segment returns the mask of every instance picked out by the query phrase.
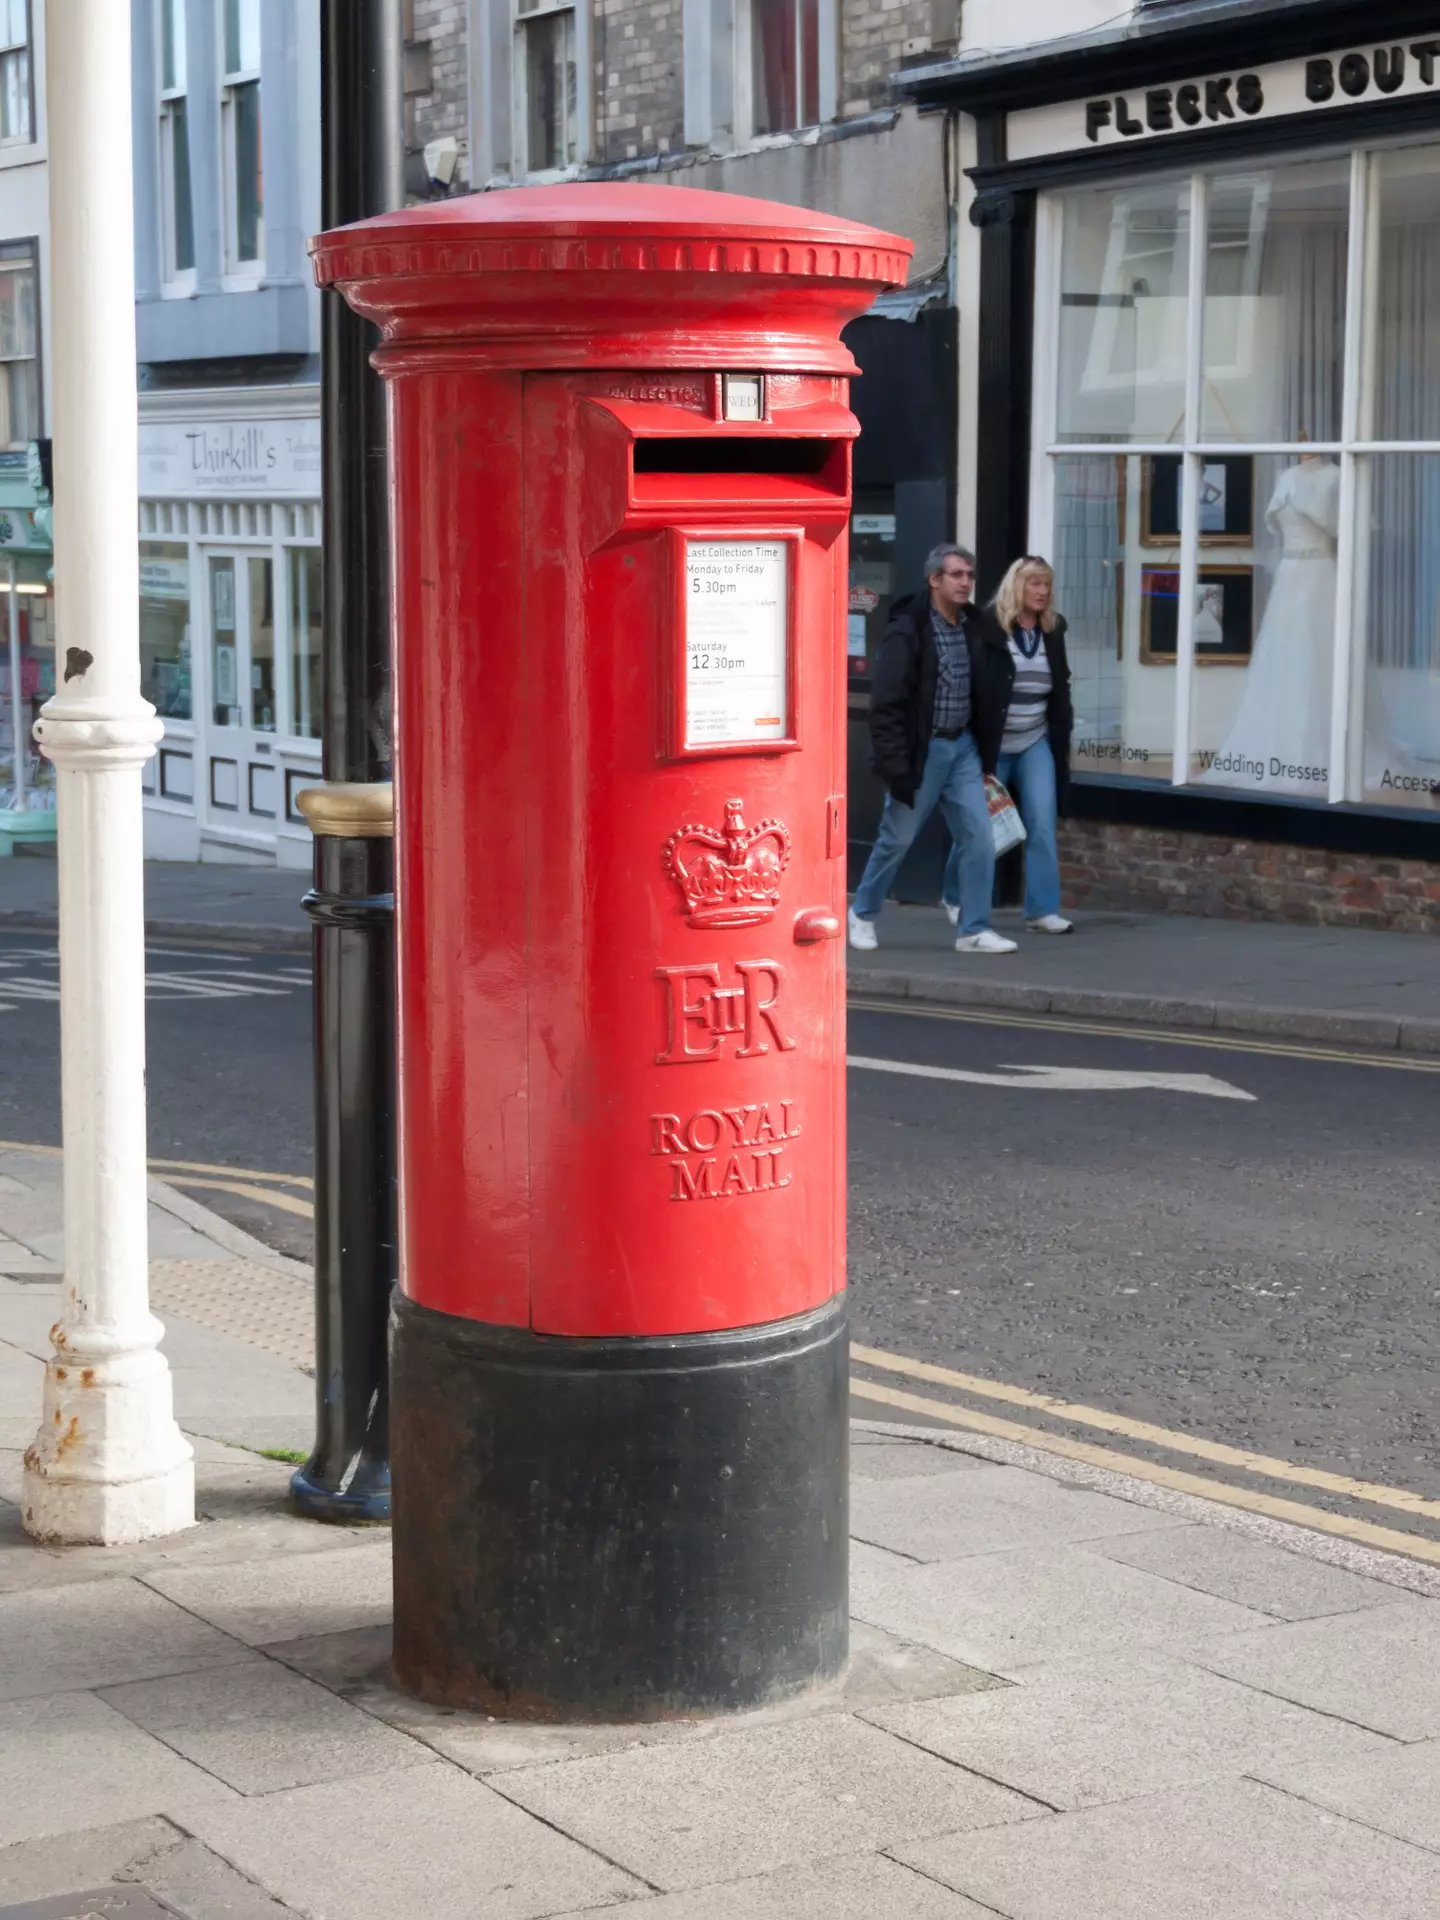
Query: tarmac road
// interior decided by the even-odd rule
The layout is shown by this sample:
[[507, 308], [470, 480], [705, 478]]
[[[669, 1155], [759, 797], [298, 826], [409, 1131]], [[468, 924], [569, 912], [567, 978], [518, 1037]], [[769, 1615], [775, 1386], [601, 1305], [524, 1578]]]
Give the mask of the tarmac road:
[[[1440, 1280], [1436, 1143], [1440, 1136], [1440, 1063], [1390, 1054], [1372, 1059], [1268, 1042], [1141, 1034], [1002, 1014], [943, 1015], [851, 1006], [850, 1057], [976, 1077], [955, 1079], [852, 1066], [850, 1081], [850, 1266], [855, 1340], [889, 1358], [861, 1367], [861, 1381], [941, 1406], [963, 1424], [979, 1414], [1294, 1498], [1294, 1484], [1193, 1453], [1196, 1439], [1276, 1457], [1308, 1476], [1352, 1476], [1440, 1500], [1434, 1407]], [[309, 998], [304, 957], [165, 948], [150, 954], [150, 1154], [192, 1164], [164, 1174], [295, 1258], [309, 1258], [310, 1072]], [[0, 1137], [59, 1143], [54, 946], [47, 935], [2, 934], [0, 947]], [[995, 1384], [1002, 1397], [904, 1372], [917, 1361]], [[1341, 1513], [1364, 1511], [1341, 1490], [1310, 1484], [1298, 1496]], [[1029, 1404], [1036, 1393], [1079, 1404], [1079, 1419]], [[855, 1410], [904, 1421], [916, 1415], [859, 1398]], [[1159, 1443], [1137, 1430], [1145, 1422], [1167, 1431]], [[1179, 1084], [1132, 1084], [1155, 1074]]]

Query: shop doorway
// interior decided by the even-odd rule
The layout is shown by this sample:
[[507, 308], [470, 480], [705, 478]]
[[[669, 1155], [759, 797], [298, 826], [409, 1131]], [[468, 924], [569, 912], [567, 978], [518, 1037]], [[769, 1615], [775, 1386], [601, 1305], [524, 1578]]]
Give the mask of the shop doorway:
[[279, 726], [275, 563], [270, 551], [209, 549], [205, 557], [205, 585], [209, 635], [208, 735], [205, 804], [207, 817], [212, 827], [273, 838], [283, 799], [281, 775], [275, 756]]

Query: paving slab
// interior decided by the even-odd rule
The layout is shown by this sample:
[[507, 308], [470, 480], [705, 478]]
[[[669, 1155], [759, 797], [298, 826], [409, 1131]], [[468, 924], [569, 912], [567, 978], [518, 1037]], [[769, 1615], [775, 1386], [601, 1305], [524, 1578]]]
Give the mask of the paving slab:
[[923, 1442], [891, 1440], [875, 1437], [865, 1441], [852, 1429], [850, 1455], [852, 1480], [889, 1480], [984, 1469], [985, 1462]]
[[1258, 1777], [1310, 1803], [1440, 1854], [1440, 1741], [1390, 1748], [1388, 1752], [1357, 1761], [1314, 1764], [1273, 1763], [1252, 1769]]
[[865, 1717], [925, 1749], [1059, 1808], [1070, 1809], [1135, 1797], [1222, 1776], [1326, 1760], [1354, 1765], [1390, 1754], [1392, 1744], [1378, 1736], [1173, 1660], [1149, 1656], [1066, 1664], [1052, 1671], [1032, 1670], [1022, 1684], [997, 1692], [868, 1710]]
[[243, 1794], [252, 1794], [435, 1762], [431, 1752], [305, 1678], [269, 1661], [104, 1689], [99, 1697], [129, 1720]]
[[1002, 1466], [983, 1466], [957, 1473], [910, 1478], [902, 1482], [866, 1480], [851, 1488], [851, 1532], [855, 1538], [920, 1561], [945, 1561], [1017, 1547], [1058, 1545], [1172, 1526], [1167, 1516], [1131, 1503], [1052, 1481], [1042, 1481], [1033, 1492], [1026, 1487], [1023, 1501], [1006, 1497], [1006, 1490], [1039, 1476], [1024, 1476]]
[[875, 1854], [843, 1858], [774, 1874], [660, 1896], [624, 1909], [637, 1920], [987, 1920], [996, 1910], [981, 1907], [910, 1868], [885, 1856]]
[[0, 1902], [37, 1901], [60, 1896], [76, 1888], [143, 1885], [173, 1903], [190, 1920], [281, 1920], [292, 1911], [273, 1901], [227, 1863], [163, 1817], [153, 1817], [0, 1848]]
[[316, 1551], [218, 1566], [164, 1568], [146, 1576], [149, 1586], [250, 1647], [375, 1624], [389, 1620], [392, 1606], [390, 1541], [375, 1533], [352, 1544], [332, 1548], [324, 1538], [329, 1529], [317, 1528]]
[[1269, 1544], [1222, 1525], [1188, 1525], [1092, 1544], [1092, 1552], [1285, 1620], [1301, 1620], [1390, 1604], [1398, 1598], [1394, 1587]]
[[256, 1657], [244, 1645], [133, 1579], [94, 1580], [0, 1594], [0, 1700], [14, 1700], [66, 1690], [76, 1690], [243, 1662]]
[[1440, 1909], [1440, 1858], [1252, 1782], [1238, 1781], [1050, 1817], [1018, 1829], [996, 1829], [903, 1847], [899, 1856], [1012, 1920], [1430, 1920]]
[[436, 1920], [528, 1920], [633, 1899], [650, 1890], [602, 1856], [561, 1835], [462, 1771], [442, 1764], [198, 1807], [186, 1816], [186, 1829], [308, 1920], [357, 1920], [358, 1915]]
[[1440, 1737], [1440, 1607], [1429, 1601], [1402, 1599], [1391, 1605], [1342, 1616], [1271, 1626], [1262, 1632], [1243, 1632], [1204, 1647], [1195, 1655], [1207, 1668], [1277, 1695], [1408, 1742]]
[[75, 1692], [43, 1695], [0, 1703], [0, 1845], [89, 1826], [161, 1813], [183, 1814], [202, 1801], [232, 1798], [231, 1789], [145, 1733], [91, 1693]]
[[1213, 1632], [1227, 1633], [1267, 1624], [1267, 1616], [1116, 1563], [1077, 1547], [1019, 1549], [930, 1564], [917, 1564], [857, 1542], [851, 1556], [851, 1611], [859, 1618], [993, 1673], [1010, 1674], [1043, 1662], [1145, 1648], [1181, 1649], [1206, 1643]]
[[497, 1777], [498, 1789], [555, 1826], [602, 1851], [636, 1874], [667, 1891], [768, 1872], [858, 1850], [877, 1851], [923, 1833], [953, 1832], [1005, 1821], [1029, 1821], [1042, 1812], [1033, 1802], [935, 1759], [845, 1714], [822, 1713], [794, 1723], [732, 1732], [681, 1746], [647, 1746], [547, 1767], [516, 1770]]

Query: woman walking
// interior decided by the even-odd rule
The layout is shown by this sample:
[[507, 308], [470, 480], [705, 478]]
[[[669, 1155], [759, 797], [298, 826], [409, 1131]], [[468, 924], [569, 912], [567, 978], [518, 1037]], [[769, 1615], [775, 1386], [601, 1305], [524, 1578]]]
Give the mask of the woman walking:
[[[1060, 915], [1060, 882], [1056, 822], [1068, 785], [1073, 711], [1065, 643], [1066, 623], [1054, 606], [1054, 574], [1044, 559], [1027, 555], [1010, 566], [990, 606], [983, 611], [980, 669], [1006, 719], [995, 773], [1015, 798], [1026, 829], [1024, 914], [1030, 932], [1055, 935], [1070, 934], [1073, 924]], [[953, 851], [946, 872], [944, 895], [948, 914], [959, 897], [958, 863]]]

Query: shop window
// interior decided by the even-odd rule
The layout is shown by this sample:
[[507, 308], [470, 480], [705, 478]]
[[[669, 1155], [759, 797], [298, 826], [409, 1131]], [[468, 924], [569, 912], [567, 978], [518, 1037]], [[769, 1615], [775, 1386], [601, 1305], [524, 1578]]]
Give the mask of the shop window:
[[210, 618], [211, 622], [211, 697], [213, 722], [218, 726], [239, 726], [243, 719], [239, 703], [239, 638], [236, 602], [236, 571], [234, 559], [228, 556], [212, 556], [209, 561]]
[[[1053, 542], [1059, 600], [1069, 620], [1077, 718], [1074, 763], [1081, 775], [1156, 779], [1204, 791], [1431, 812], [1440, 811], [1440, 230], [1435, 221], [1440, 148], [1428, 146], [1197, 175], [1180, 182], [1058, 195], [1041, 209], [1036, 364], [1057, 370], [1037, 387], [1032, 543]], [[1203, 288], [1187, 284], [1191, 253], [1205, 262]]]
[[1380, 441], [1440, 441], [1440, 199], [1440, 146], [1387, 152], [1374, 157], [1375, 282], [1367, 291], [1366, 308], [1378, 349], [1358, 399], [1359, 438]]
[[853, 499], [849, 549], [849, 588], [847, 622], [847, 663], [850, 682], [867, 682], [883, 638], [891, 604], [897, 593], [895, 558], [897, 521], [894, 488], [857, 488]]
[[184, 542], [143, 541], [139, 542], [141, 691], [161, 718], [192, 719], [191, 613], [188, 547]]
[[226, 271], [247, 279], [254, 278], [264, 262], [264, 236], [260, 50], [260, 0], [222, 0], [222, 64], [221, 109], [224, 171]]
[[322, 582], [321, 551], [317, 548], [292, 548], [289, 552], [289, 623], [291, 654], [290, 732], [298, 737], [319, 738], [321, 716]]
[[29, 0], [0, 0], [0, 143], [30, 143], [33, 139], [33, 87], [30, 42]]
[[1066, 198], [1059, 294], [1059, 440], [1076, 441], [1173, 440], [1183, 424], [1189, 245], [1189, 192], [1185, 182], [1079, 193]]
[[1359, 708], [1352, 740], [1361, 769], [1363, 800], [1378, 805], [1440, 814], [1440, 452], [1367, 456], [1358, 461], [1355, 573], [1356, 626], [1365, 651]]
[[0, 245], [0, 448], [22, 449], [41, 433], [38, 352], [39, 332], [34, 243], [26, 242]]
[[1164, 580], [1127, 561], [1139, 509], [1145, 463], [1141, 457], [1062, 457], [1055, 462], [1055, 514], [1052, 552], [1057, 606], [1067, 620], [1075, 719], [1071, 761], [1076, 771], [1157, 779], [1169, 778], [1173, 759], [1174, 643], [1167, 630]]
[[1207, 441], [1329, 441], [1340, 435], [1345, 332], [1349, 183], [1349, 158], [1219, 177], [1209, 194], [1200, 436]]
[[195, 263], [187, 91], [186, 0], [159, 0], [160, 104], [159, 122], [162, 248], [165, 281], [170, 284], [193, 279]]
[[252, 555], [247, 558], [248, 582], [249, 633], [250, 723], [256, 731], [274, 733], [278, 727], [276, 678], [275, 613], [273, 599], [273, 564], [271, 558]]
[[[24, 802], [27, 808], [52, 806], [54, 799], [54, 765], [40, 755], [33, 739], [33, 726], [44, 704], [55, 693], [55, 645], [52, 598], [44, 560], [36, 556], [15, 557], [0, 575], [0, 808], [14, 805], [16, 797], [15, 768], [18, 753], [23, 774]], [[9, 635], [12, 603], [19, 664], [18, 688], [12, 683]]]

